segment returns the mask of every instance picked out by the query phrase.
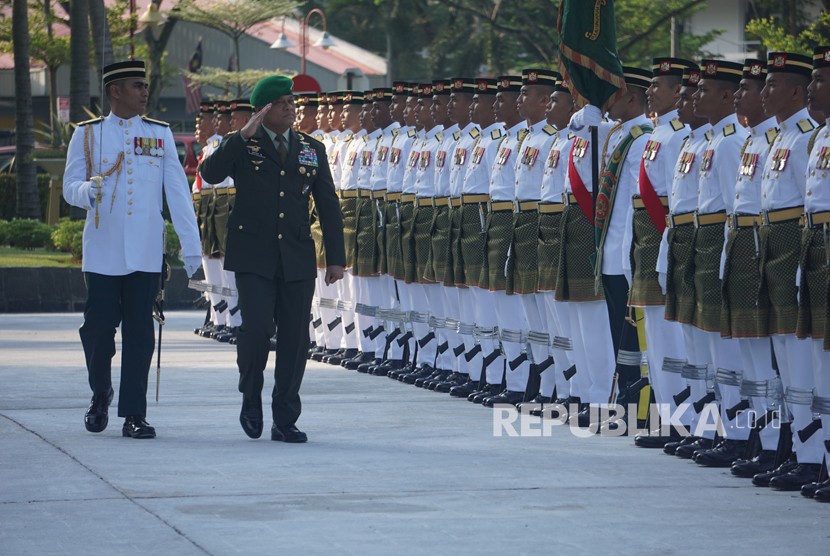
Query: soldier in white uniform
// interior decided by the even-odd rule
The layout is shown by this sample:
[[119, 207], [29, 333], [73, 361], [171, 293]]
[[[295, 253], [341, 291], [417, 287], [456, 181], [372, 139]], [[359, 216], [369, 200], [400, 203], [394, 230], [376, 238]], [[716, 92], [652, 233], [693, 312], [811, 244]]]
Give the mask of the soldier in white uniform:
[[[807, 173], [805, 204], [804, 230], [802, 238], [801, 271], [802, 282], [799, 310], [799, 325], [797, 333], [800, 338], [810, 338], [815, 386], [812, 410], [820, 415], [825, 449], [825, 466], [830, 460], [830, 371], [830, 327], [827, 322], [827, 303], [830, 290], [830, 267], [828, 227], [830, 227], [830, 189], [827, 184], [830, 173], [830, 132], [825, 122], [822, 128], [813, 133]], [[808, 88], [808, 108], [828, 115], [830, 111], [830, 46], [821, 46], [814, 49], [812, 80]], [[803, 485], [801, 492], [803, 496], [812, 496], [820, 502], [830, 502], [830, 480]]]
[[146, 396], [149, 368], [154, 348], [153, 303], [158, 291], [164, 253], [162, 199], [166, 197], [175, 228], [179, 236], [187, 274], [191, 277], [201, 264], [199, 235], [187, 180], [178, 158], [172, 133], [166, 123], [140, 117], [147, 104], [148, 88], [144, 63], [140, 61], [126, 61], [105, 66], [103, 78], [111, 108], [110, 115], [80, 124], [73, 135], [68, 150], [63, 192], [65, 200], [71, 205], [87, 210], [83, 241], [83, 267], [88, 293], [80, 334], [85, 354], [92, 400], [85, 416], [85, 427], [91, 432], [102, 432], [108, 424], [108, 407], [112, 399], [111, 361], [115, 351], [115, 330], [122, 325], [122, 363], [117, 415], [125, 418], [121, 435], [134, 438], [154, 438], [156, 430], [146, 422]]

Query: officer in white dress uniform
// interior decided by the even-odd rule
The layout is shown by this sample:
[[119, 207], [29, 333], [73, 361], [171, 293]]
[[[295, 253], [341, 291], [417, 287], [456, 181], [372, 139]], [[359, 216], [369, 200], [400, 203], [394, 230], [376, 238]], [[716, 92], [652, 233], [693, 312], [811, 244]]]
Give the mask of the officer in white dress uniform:
[[108, 116], [79, 124], [70, 142], [64, 178], [63, 196], [69, 204], [88, 210], [83, 237], [83, 267], [88, 293], [80, 335], [84, 349], [93, 397], [85, 416], [85, 427], [91, 432], [102, 432], [108, 424], [108, 407], [113, 395], [111, 379], [111, 361], [115, 351], [115, 330], [121, 323], [123, 347], [118, 416], [126, 418], [121, 434], [134, 438], [154, 438], [155, 430], [145, 421], [147, 380], [154, 347], [153, 302], [158, 291], [164, 251], [162, 203], [164, 193], [178, 235], [188, 276], [192, 276], [201, 264], [199, 234], [187, 180], [178, 158], [172, 133], [166, 123], [139, 117], [146, 106], [148, 91], [144, 62], [128, 61], [105, 66], [103, 79], [112, 110]]

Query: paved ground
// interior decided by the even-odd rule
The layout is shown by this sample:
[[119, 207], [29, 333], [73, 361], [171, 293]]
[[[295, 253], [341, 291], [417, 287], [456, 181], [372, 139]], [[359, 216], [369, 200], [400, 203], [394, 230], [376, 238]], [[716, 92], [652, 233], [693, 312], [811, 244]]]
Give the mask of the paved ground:
[[150, 405], [148, 419], [159, 431], [156, 440], [133, 440], [120, 437], [120, 421], [112, 410], [110, 427], [98, 436], [85, 432], [82, 420], [89, 396], [79, 337], [80, 314], [2, 315], [0, 327], [0, 555], [101, 554], [450, 554], [594, 554], [608, 551], [620, 554], [828, 554], [830, 507], [790, 494], [755, 488], [721, 470], [706, 469], [653, 451], [634, 448], [629, 438], [577, 438], [561, 427], [550, 437], [494, 437], [491, 410], [379, 377], [368, 376], [321, 364], [310, 364], [303, 387], [304, 413], [298, 425], [310, 435], [309, 444], [293, 445], [246, 438], [237, 421], [241, 397], [237, 392], [234, 348], [192, 336], [202, 316], [192, 312], [170, 313], [165, 331], [160, 403]]

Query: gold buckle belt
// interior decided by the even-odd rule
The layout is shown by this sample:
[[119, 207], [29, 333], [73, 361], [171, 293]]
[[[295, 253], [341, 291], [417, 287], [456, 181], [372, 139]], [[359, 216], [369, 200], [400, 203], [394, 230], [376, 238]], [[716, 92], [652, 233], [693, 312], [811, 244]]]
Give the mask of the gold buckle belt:
[[694, 224], [696, 228], [710, 225], [723, 224], [727, 219], [726, 213], [722, 212], [702, 214], [695, 212], [694, 215]]
[[800, 223], [802, 227], [812, 228], [821, 226], [830, 223], [830, 211], [821, 211], [823, 212], [805, 213], [802, 215]]
[[234, 187], [228, 187], [224, 188], [215, 188], [214, 191], [216, 195], [232, 195], [236, 194], [236, 188]]
[[452, 207], [460, 207], [462, 203], [462, 199], [459, 197], [454, 197], [450, 198], [450, 203]]
[[372, 196], [372, 190], [362, 188], [357, 189], [358, 197], [363, 198], [371, 198]]
[[402, 194], [399, 192], [394, 192], [392, 193], [386, 193], [384, 197], [387, 202], [392, 201], [399, 201], [401, 198]]
[[488, 203], [490, 199], [489, 194], [464, 194], [461, 198], [462, 204], [473, 204]]
[[567, 205], [573, 205], [578, 203], [576, 196], [571, 193], [564, 193], [563, 191], [562, 195], [562, 199], [564, 204]]
[[415, 202], [416, 198], [415, 194], [401, 194], [400, 201], [403, 203], [411, 202]]
[[342, 199], [346, 199], [357, 198], [358, 196], [358, 191], [356, 190], [340, 190], [339, 193], [339, 197]]
[[449, 206], [449, 197], [435, 197], [432, 204], [434, 207]]
[[514, 208], [514, 203], [511, 201], [501, 201], [497, 202], [491, 202], [489, 208], [489, 212], [501, 212], [508, 211], [513, 212]]
[[[633, 209], [643, 209], [647, 208], [643, 199], [639, 196], [633, 196], [632, 199]], [[664, 208], [668, 208], [669, 205], [667, 196], [659, 196], [658, 198]]]
[[534, 212], [538, 210], [539, 201], [521, 201], [516, 204], [518, 209], [517, 212]]
[[385, 197], [386, 190], [384, 189], [382, 190], [375, 190], [371, 191], [371, 194], [372, 198], [377, 199], [384, 199]]
[[538, 207], [538, 211], [543, 214], [560, 213], [564, 211], [564, 203], [544, 202], [539, 202]]
[[761, 212], [762, 224], [767, 225], [794, 220], [800, 220], [804, 212], [804, 206], [797, 206], [784, 209], [774, 210], [765, 210]]
[[695, 212], [686, 212], [688, 213], [672, 214], [667, 214], [666, 219], [667, 227], [671, 228], [675, 228], [680, 226], [689, 225], [693, 223], [695, 219]]
[[430, 197], [416, 197], [415, 202], [416, 206], [420, 208], [421, 207], [428, 207], [426, 206], [432, 207], [433, 205], [433, 199]]
[[730, 229], [736, 229], [753, 227], [757, 224], [760, 225], [761, 221], [760, 216], [752, 215], [743, 215], [733, 214], [728, 219], [728, 225]]
[[201, 192], [196, 192], [192, 193], [193, 200], [199, 200], [201, 197]]

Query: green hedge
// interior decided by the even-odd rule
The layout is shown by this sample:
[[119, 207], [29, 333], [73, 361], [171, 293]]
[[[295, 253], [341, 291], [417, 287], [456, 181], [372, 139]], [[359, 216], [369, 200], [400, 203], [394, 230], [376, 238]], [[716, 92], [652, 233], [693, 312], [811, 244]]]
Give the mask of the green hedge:
[[[0, 173], [0, 219], [5, 220], [13, 220], [16, 216], [16, 187], [15, 174]], [[41, 217], [44, 218], [46, 214], [48, 204], [50, 179], [48, 175], [44, 174], [38, 174], [38, 180], [41, 208]], [[61, 198], [59, 213], [61, 217], [69, 216], [69, 205]]]
[[5, 222], [0, 229], [0, 235], [3, 235], [2, 243], [10, 246], [24, 249], [45, 248], [49, 249], [53, 247], [51, 236], [52, 231], [50, 227], [42, 222], [30, 219], [15, 219], [9, 222]]

